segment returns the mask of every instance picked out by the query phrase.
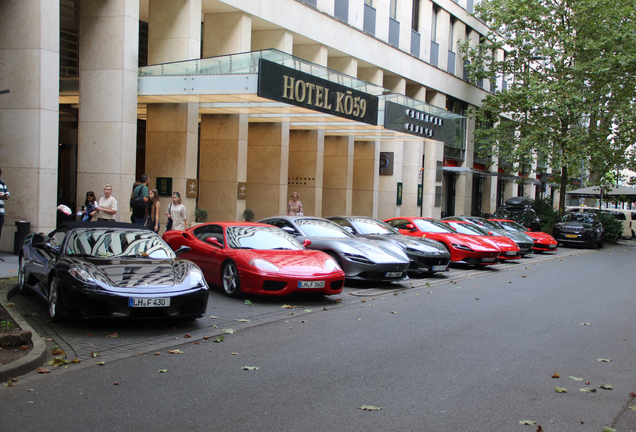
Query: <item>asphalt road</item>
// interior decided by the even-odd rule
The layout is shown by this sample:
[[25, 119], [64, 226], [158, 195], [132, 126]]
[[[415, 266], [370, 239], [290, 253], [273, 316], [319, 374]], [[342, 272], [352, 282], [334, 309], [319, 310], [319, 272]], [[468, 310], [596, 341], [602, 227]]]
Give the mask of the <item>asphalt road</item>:
[[[520, 420], [533, 420], [546, 431], [598, 431], [611, 424], [619, 431], [636, 430], [636, 412], [627, 408], [636, 404], [629, 392], [636, 392], [634, 361], [635, 287], [632, 270], [636, 256], [636, 244], [630, 242], [595, 252], [525, 261], [493, 271], [466, 271], [420, 286], [393, 292], [369, 291], [366, 296], [347, 296], [321, 307], [288, 310], [295, 315], [271, 316], [258, 325], [235, 322], [232, 328], [239, 330], [219, 343], [197, 338], [174, 340], [183, 354], [168, 354], [168, 346], [117, 360], [113, 355], [102, 367], [95, 364], [99, 357], [46, 374], [31, 374], [0, 390], [0, 430], [70, 430], [319, 431], [487, 431], [534, 431], [536, 426], [520, 425]], [[358, 409], [363, 404], [383, 408], [377, 412]], [[596, 393], [581, 393], [580, 388], [595, 388]], [[567, 388], [567, 393], [555, 393], [555, 386]], [[613, 385], [613, 391], [599, 388], [602, 384]]]

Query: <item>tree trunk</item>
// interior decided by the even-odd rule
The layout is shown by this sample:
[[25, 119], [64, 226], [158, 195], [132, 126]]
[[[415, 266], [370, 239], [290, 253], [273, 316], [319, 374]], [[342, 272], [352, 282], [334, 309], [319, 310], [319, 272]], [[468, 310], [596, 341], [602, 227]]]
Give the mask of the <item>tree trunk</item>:
[[568, 177], [567, 166], [564, 164], [561, 169], [561, 184], [559, 194], [560, 192], [559, 210], [559, 214], [561, 218], [565, 213], [566, 196], [567, 188]]

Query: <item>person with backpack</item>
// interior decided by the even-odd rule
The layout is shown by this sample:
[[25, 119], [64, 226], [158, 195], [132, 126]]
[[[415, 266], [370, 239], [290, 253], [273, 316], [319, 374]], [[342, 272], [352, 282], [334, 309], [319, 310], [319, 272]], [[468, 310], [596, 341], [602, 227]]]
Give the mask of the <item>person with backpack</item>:
[[130, 201], [130, 207], [132, 211], [133, 219], [133, 224], [144, 225], [146, 220], [146, 210], [149, 199], [149, 193], [148, 184], [149, 180], [148, 175], [145, 174], [141, 176], [141, 183], [133, 191], [133, 195]]

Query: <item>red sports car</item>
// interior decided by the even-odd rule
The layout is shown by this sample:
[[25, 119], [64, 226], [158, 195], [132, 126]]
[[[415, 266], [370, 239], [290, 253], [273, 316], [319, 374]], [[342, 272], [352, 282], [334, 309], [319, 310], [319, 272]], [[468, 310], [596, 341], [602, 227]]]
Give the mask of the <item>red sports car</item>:
[[515, 260], [521, 258], [520, 249], [516, 242], [507, 237], [493, 234], [481, 227], [465, 221], [443, 220], [442, 222], [446, 223], [456, 230], [457, 232], [462, 234], [479, 236], [483, 240], [491, 243], [500, 249], [501, 253], [499, 257], [500, 260]]
[[439, 241], [443, 243], [449, 251], [451, 255], [451, 262], [473, 265], [489, 265], [497, 263], [501, 252], [499, 248], [488, 242], [481, 239], [477, 236], [470, 236], [459, 233], [447, 224], [435, 219], [416, 217], [402, 217], [385, 220], [385, 222], [399, 230], [401, 234], [418, 237], [424, 237]]
[[189, 246], [192, 250], [179, 256], [198, 264], [208, 283], [222, 287], [228, 296], [236, 297], [243, 293], [275, 295], [284, 295], [294, 292], [318, 292], [328, 295], [338, 294], [342, 291], [345, 275], [333, 258], [323, 252], [304, 249], [311, 242], [307, 239], [303, 245], [293, 237], [279, 228], [264, 224], [241, 222], [214, 222], [195, 226], [184, 231], [167, 231], [162, 238], [175, 250], [182, 246]]
[[558, 242], [549, 234], [537, 231], [533, 231], [514, 221], [503, 219], [489, 219], [492, 221], [498, 222], [505, 230], [514, 230], [523, 232], [531, 237], [534, 241], [533, 251], [540, 253], [546, 251], [557, 251]]

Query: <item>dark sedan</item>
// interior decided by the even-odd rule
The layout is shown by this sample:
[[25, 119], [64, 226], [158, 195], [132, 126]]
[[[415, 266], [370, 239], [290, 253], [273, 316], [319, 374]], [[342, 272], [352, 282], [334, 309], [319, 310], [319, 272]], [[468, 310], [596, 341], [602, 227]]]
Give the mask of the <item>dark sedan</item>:
[[402, 235], [399, 231], [382, 221], [370, 217], [348, 216], [334, 216], [326, 218], [337, 223], [358, 237], [374, 240], [389, 241], [402, 248], [411, 261], [407, 271], [426, 273], [430, 273], [443, 271], [447, 271], [450, 260], [450, 254], [443, 244], [435, 240], [423, 238], [414, 238]]
[[155, 317], [196, 318], [205, 315], [208, 298], [208, 286], [200, 269], [194, 264], [188, 261], [176, 259], [176, 254], [190, 250], [186, 247], [175, 253], [156, 233], [137, 225], [123, 223], [87, 222], [64, 223], [47, 235], [30, 233], [23, 241], [19, 254], [19, 289], [22, 294], [30, 289], [48, 302], [50, 316], [53, 321], [59, 321], [68, 316], [87, 318]]
[[596, 213], [566, 213], [560, 221], [556, 223], [553, 229], [553, 237], [560, 243], [568, 243], [581, 244], [593, 249], [597, 247], [602, 248], [604, 240], [604, 232], [602, 224]]

